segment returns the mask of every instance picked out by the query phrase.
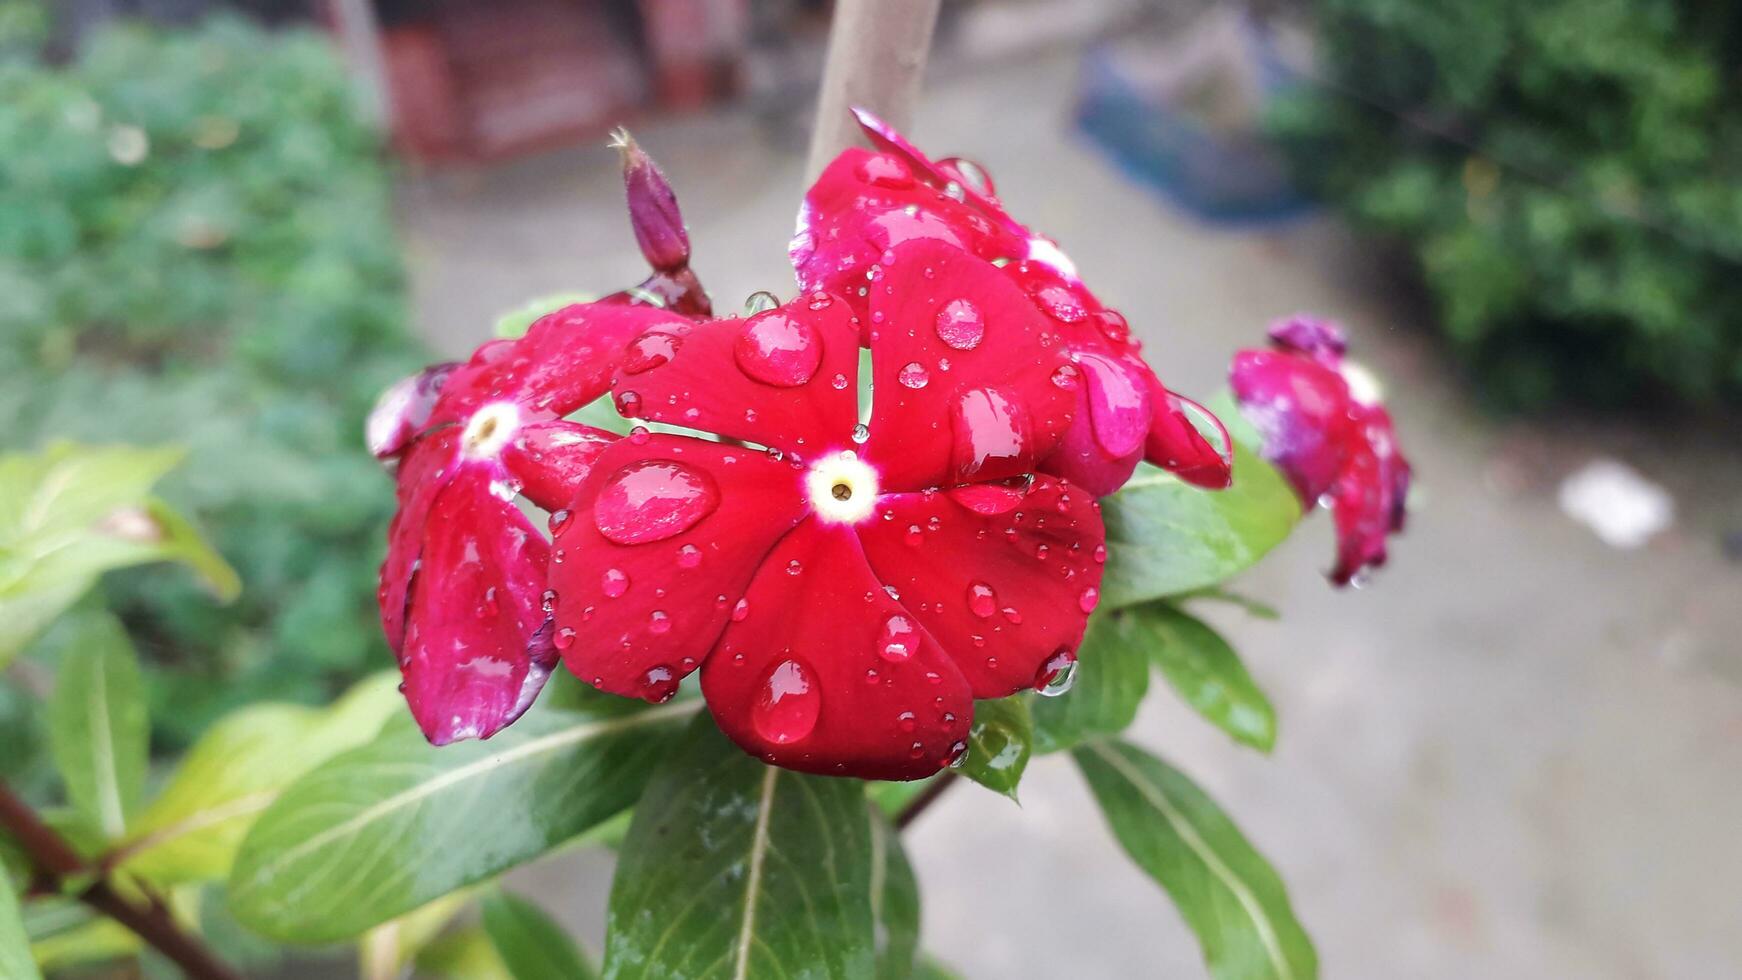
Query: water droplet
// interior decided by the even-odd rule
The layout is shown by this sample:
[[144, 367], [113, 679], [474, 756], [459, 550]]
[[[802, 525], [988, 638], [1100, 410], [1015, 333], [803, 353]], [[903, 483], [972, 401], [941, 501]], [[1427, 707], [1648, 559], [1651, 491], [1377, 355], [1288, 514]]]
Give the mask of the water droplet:
[[667, 332], [651, 331], [637, 338], [628, 345], [622, 369], [631, 375], [643, 373], [668, 363], [674, 356], [681, 343], [681, 338]]
[[490, 586], [486, 590], [475, 612], [478, 620], [486, 620], [495, 618], [501, 612], [496, 596], [497, 590], [495, 586]]
[[743, 306], [743, 316], [749, 317], [775, 309], [779, 306], [779, 299], [772, 293], [765, 290], [759, 290], [749, 295], [746, 299]]
[[572, 646], [576, 637], [576, 631], [569, 627], [561, 627], [556, 632], [552, 642], [557, 650], [566, 650]]
[[734, 359], [738, 367], [753, 380], [775, 387], [796, 387], [810, 381], [821, 361], [823, 344], [810, 323], [774, 310], [747, 319], [734, 345]]
[[662, 610], [655, 610], [650, 615], [648, 630], [654, 634], [664, 634], [669, 632], [672, 626], [669, 616]]
[[746, 598], [740, 598], [735, 604], [731, 612], [730, 617], [733, 622], [741, 622], [748, 616], [749, 610], [749, 605]]
[[897, 613], [887, 617], [882, 627], [878, 641], [878, 652], [885, 659], [892, 662], [900, 662], [908, 660], [918, 649], [919, 637], [917, 627], [907, 616]]
[[902, 160], [886, 154], [877, 154], [866, 158], [857, 168], [857, 175], [863, 182], [890, 189], [901, 189], [911, 186], [915, 181], [910, 169]]
[[1034, 689], [1043, 696], [1054, 697], [1064, 694], [1073, 684], [1077, 667], [1076, 654], [1069, 649], [1061, 648], [1048, 658], [1037, 671], [1034, 681]]
[[645, 426], [637, 425], [632, 428], [628, 437], [630, 442], [635, 445], [645, 445], [650, 441], [651, 433], [649, 429]]
[[1000, 390], [992, 388], [978, 388], [962, 392], [951, 412], [953, 463], [961, 476], [974, 476], [990, 465], [1016, 469], [1022, 461], [1028, 445], [1026, 412]]
[[693, 544], [685, 544], [678, 550], [677, 563], [680, 567], [688, 569], [698, 567], [702, 559], [702, 551]]
[[968, 755], [968, 745], [966, 741], [958, 740], [951, 745], [946, 763], [948, 768], [959, 768], [967, 763]]
[[924, 543], [924, 537], [922, 528], [916, 524], [910, 524], [905, 534], [905, 540], [908, 545], [914, 547], [918, 547]]
[[980, 344], [985, 335], [985, 322], [981, 311], [968, 299], [955, 299], [944, 305], [936, 315], [935, 328], [938, 337], [946, 344], [958, 350], [972, 350]]
[[1022, 621], [1022, 617], [1019, 611], [1013, 606], [1006, 606], [1001, 611], [1005, 619], [1014, 625], [1020, 625]]
[[625, 390], [615, 394], [615, 401], [619, 414], [626, 418], [633, 418], [639, 416], [641, 404], [641, 397], [634, 391]]
[[899, 370], [897, 380], [901, 385], [914, 390], [923, 389], [930, 382], [929, 374], [923, 366], [917, 362], [910, 362]]
[[1054, 283], [1041, 287], [1034, 295], [1036, 302], [1045, 313], [1062, 323], [1073, 324], [1079, 322], [1088, 316], [1088, 312], [1082, 300], [1065, 286]]
[[802, 573], [802, 565], [798, 559], [791, 559], [785, 569], [788, 574], [796, 576]]
[[1090, 587], [1083, 590], [1079, 597], [1079, 606], [1085, 614], [1092, 613], [1098, 604], [1100, 598], [1098, 588]]
[[1080, 385], [1080, 370], [1072, 364], [1065, 364], [1056, 369], [1051, 376], [1051, 382], [1057, 387], [1063, 390], [1074, 390]]
[[806, 668], [796, 660], [787, 659], [775, 664], [764, 678], [762, 687], [752, 707], [752, 725], [761, 737], [774, 744], [787, 744], [805, 739], [815, 727], [820, 711], [821, 697]]
[[813, 311], [821, 311], [829, 308], [833, 303], [833, 298], [825, 292], [818, 291], [811, 294], [807, 303], [808, 308]]
[[902, 732], [910, 733], [916, 730], [917, 726], [917, 721], [914, 712], [910, 711], [903, 711], [897, 717], [898, 726]]
[[629, 586], [629, 578], [621, 569], [609, 568], [601, 575], [601, 590], [606, 597], [617, 598], [625, 594]]
[[987, 583], [973, 583], [968, 590], [968, 596], [969, 608], [974, 615], [983, 618], [990, 617], [996, 610], [996, 598], [993, 590]]
[[1127, 344], [1130, 339], [1129, 323], [1123, 315], [1114, 310], [1104, 309], [1093, 314], [1103, 334], [1109, 339], [1119, 344]]
[[1107, 557], [1107, 551], [1104, 545], [1097, 544], [1093, 552], [1093, 560], [1098, 564], [1105, 564]]
[[870, 430], [865, 424], [861, 423], [855, 425], [851, 438], [857, 444], [862, 444], [868, 440], [870, 435]]
[[558, 595], [554, 589], [546, 589], [541, 596], [541, 610], [547, 614], [554, 613]]
[[843, 390], [847, 388], [849, 384], [848, 378], [842, 373], [837, 373], [831, 381], [832, 387], [836, 390]]
[[946, 197], [957, 202], [961, 202], [965, 201], [966, 195], [963, 186], [958, 182], [954, 181], [949, 181], [943, 189], [942, 194]]
[[956, 173], [964, 185], [982, 195], [990, 196], [995, 193], [992, 179], [985, 169], [973, 160], [957, 157], [941, 161]]
[[670, 667], [661, 665], [649, 669], [641, 678], [641, 689], [642, 697], [649, 702], [657, 704], [670, 700], [677, 693], [679, 681]]
[[711, 478], [704, 472], [673, 460], [641, 460], [626, 465], [610, 477], [599, 491], [594, 506], [594, 518], [600, 533], [613, 542], [626, 545], [641, 544], [666, 539], [691, 529], [718, 506], [719, 494]]

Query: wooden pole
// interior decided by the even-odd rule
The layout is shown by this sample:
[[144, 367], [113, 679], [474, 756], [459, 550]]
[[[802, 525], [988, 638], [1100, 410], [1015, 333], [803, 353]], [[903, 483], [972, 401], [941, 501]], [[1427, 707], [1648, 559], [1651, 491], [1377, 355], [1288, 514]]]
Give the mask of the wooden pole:
[[863, 106], [900, 129], [910, 124], [939, 10], [941, 0], [836, 0], [807, 166], [808, 185], [841, 150], [860, 142], [859, 129], [847, 110], [854, 106]]

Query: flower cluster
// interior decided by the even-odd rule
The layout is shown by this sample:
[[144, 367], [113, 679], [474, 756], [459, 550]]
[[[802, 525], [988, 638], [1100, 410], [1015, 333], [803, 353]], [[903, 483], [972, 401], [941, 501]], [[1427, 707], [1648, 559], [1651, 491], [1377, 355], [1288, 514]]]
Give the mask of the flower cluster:
[[[715, 318], [689, 264], [689, 241], [664, 175], [623, 137], [632, 227], [654, 274], [631, 290], [545, 315], [520, 338], [485, 343], [466, 363], [439, 365], [390, 389], [370, 421], [371, 448], [396, 469], [400, 503], [381, 576], [380, 609], [413, 712], [431, 742], [490, 736], [526, 709], [557, 661], [598, 690], [661, 702], [693, 671], [718, 726], [744, 749], [782, 767], [896, 780], [927, 776], [963, 756], [976, 700], [1064, 686], [1098, 595], [1106, 548], [1097, 497], [1116, 491], [1143, 459], [1207, 489], [1230, 483], [1230, 441], [1214, 415], [1161, 385], [1121, 316], [1087, 289], [1060, 248], [1008, 216], [983, 169], [960, 158], [933, 162], [879, 120], [859, 114], [876, 150], [846, 150], [807, 193], [790, 251], [800, 287], [794, 300], [744, 316]], [[607, 393], [621, 416], [651, 424], [620, 437], [567, 418]], [[524, 514], [517, 497], [549, 513], [549, 541]], [[861, 348], [869, 349], [870, 399], [860, 384]]]
[[1259, 431], [1263, 454], [1284, 474], [1306, 507], [1325, 506], [1333, 512], [1338, 534], [1338, 551], [1331, 577], [1338, 586], [1356, 582], [1366, 569], [1385, 564], [1387, 535], [1403, 530], [1411, 469], [1398, 444], [1392, 419], [1379, 400], [1378, 384], [1365, 370], [1345, 359], [1346, 341], [1335, 323], [1297, 316], [1274, 324], [1269, 331], [1272, 349], [1237, 352], [1229, 372], [1231, 386], [1242, 415]]

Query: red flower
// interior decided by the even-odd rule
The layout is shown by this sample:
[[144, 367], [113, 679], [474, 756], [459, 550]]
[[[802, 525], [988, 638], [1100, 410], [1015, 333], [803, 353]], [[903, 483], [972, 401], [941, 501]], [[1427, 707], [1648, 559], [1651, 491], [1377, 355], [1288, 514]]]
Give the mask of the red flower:
[[[1212, 488], [1226, 487], [1230, 478], [1227, 433], [1206, 409], [1167, 390], [1145, 362], [1123, 316], [1102, 304], [1081, 282], [1070, 259], [1051, 241], [1022, 226], [1005, 211], [985, 170], [958, 157], [934, 162], [882, 121], [860, 109], [854, 112], [880, 153], [850, 148], [834, 160], [807, 194], [790, 252], [801, 288], [845, 295], [863, 314], [868, 278], [887, 250], [913, 238], [944, 241], [998, 264], [1051, 320], [1070, 355], [1076, 383], [1076, 420], [1040, 469], [1066, 478], [1100, 496], [1117, 490], [1144, 457], [1193, 483]], [[1212, 429], [1218, 441], [1206, 438], [1200, 428]]]
[[[569, 669], [601, 690], [663, 701], [699, 666], [703, 692], [720, 728], [747, 750], [790, 769], [881, 778], [918, 778], [936, 771], [964, 751], [975, 698], [1000, 697], [1047, 680], [1070, 663], [1098, 594], [1103, 531], [1095, 500], [1064, 481], [1031, 472], [1058, 444], [1073, 415], [1073, 366], [1052, 322], [999, 269], [949, 245], [929, 240], [899, 243], [870, 268], [863, 326], [849, 303], [820, 291], [747, 319], [651, 322], [630, 344], [613, 386], [622, 414], [718, 434], [725, 442], [639, 431], [600, 452], [555, 540], [549, 579], [556, 596], [555, 643]], [[861, 426], [856, 381], [861, 335], [869, 341], [876, 396]]]
[[1377, 399], [1376, 385], [1364, 371], [1344, 361], [1345, 341], [1336, 325], [1303, 316], [1276, 323], [1269, 332], [1273, 350], [1245, 350], [1236, 354], [1230, 372], [1231, 387], [1244, 415], [1260, 433], [1264, 456], [1278, 466], [1306, 506], [1325, 505], [1333, 511], [1338, 531], [1338, 558], [1330, 577], [1339, 585], [1350, 583], [1367, 567], [1380, 567], [1386, 560], [1386, 535], [1403, 530], [1411, 468], [1398, 447], [1392, 419]]

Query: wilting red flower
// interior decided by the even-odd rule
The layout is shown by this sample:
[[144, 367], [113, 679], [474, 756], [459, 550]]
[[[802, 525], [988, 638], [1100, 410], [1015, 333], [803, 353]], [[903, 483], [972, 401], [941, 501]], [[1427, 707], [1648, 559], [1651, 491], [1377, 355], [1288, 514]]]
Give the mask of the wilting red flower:
[[[748, 318], [699, 322], [674, 316], [651, 323], [630, 342], [613, 386], [620, 413], [717, 434], [726, 442], [640, 431], [603, 449], [555, 533], [550, 574], [556, 609], [554, 642], [569, 669], [601, 690], [663, 701], [699, 666], [703, 693], [720, 728], [747, 750], [786, 768], [881, 778], [917, 778], [934, 772], [964, 751], [975, 698], [1003, 697], [1067, 670], [1098, 595], [1103, 528], [1093, 496], [1057, 478], [1032, 473], [1071, 422], [1077, 370], [1058, 339], [1059, 328], [999, 269], [951, 245], [928, 239], [897, 244], [870, 268], [863, 326], [849, 303], [820, 291]], [[876, 396], [861, 425], [856, 379], [861, 335], [870, 345]]]
[[1332, 509], [1338, 530], [1338, 557], [1330, 577], [1340, 586], [1356, 578], [1364, 568], [1384, 565], [1387, 534], [1403, 530], [1411, 469], [1397, 444], [1392, 418], [1377, 399], [1376, 387], [1369, 375], [1344, 360], [1345, 341], [1340, 330], [1330, 322], [1298, 316], [1271, 326], [1271, 350], [1245, 350], [1236, 354], [1229, 374], [1233, 392], [1242, 412], [1261, 436], [1263, 454], [1285, 475], [1306, 507], [1322, 504]]
[[[1039, 469], [1066, 478], [1100, 496], [1116, 491], [1143, 458], [1199, 486], [1225, 488], [1230, 478], [1227, 436], [1219, 422], [1204, 408], [1167, 390], [1144, 360], [1123, 316], [1104, 305], [1084, 286], [1069, 258], [1051, 240], [1034, 233], [1006, 213], [985, 170], [959, 157], [933, 162], [891, 127], [862, 109], [854, 112], [880, 153], [850, 148], [833, 161], [806, 195], [790, 252], [801, 288], [846, 296], [863, 314], [868, 278], [887, 250], [913, 238], [943, 241], [998, 264], [1051, 320], [1071, 358], [1077, 405], [1075, 422]], [[1199, 425], [1216, 433], [1214, 441], [1203, 434]]]

